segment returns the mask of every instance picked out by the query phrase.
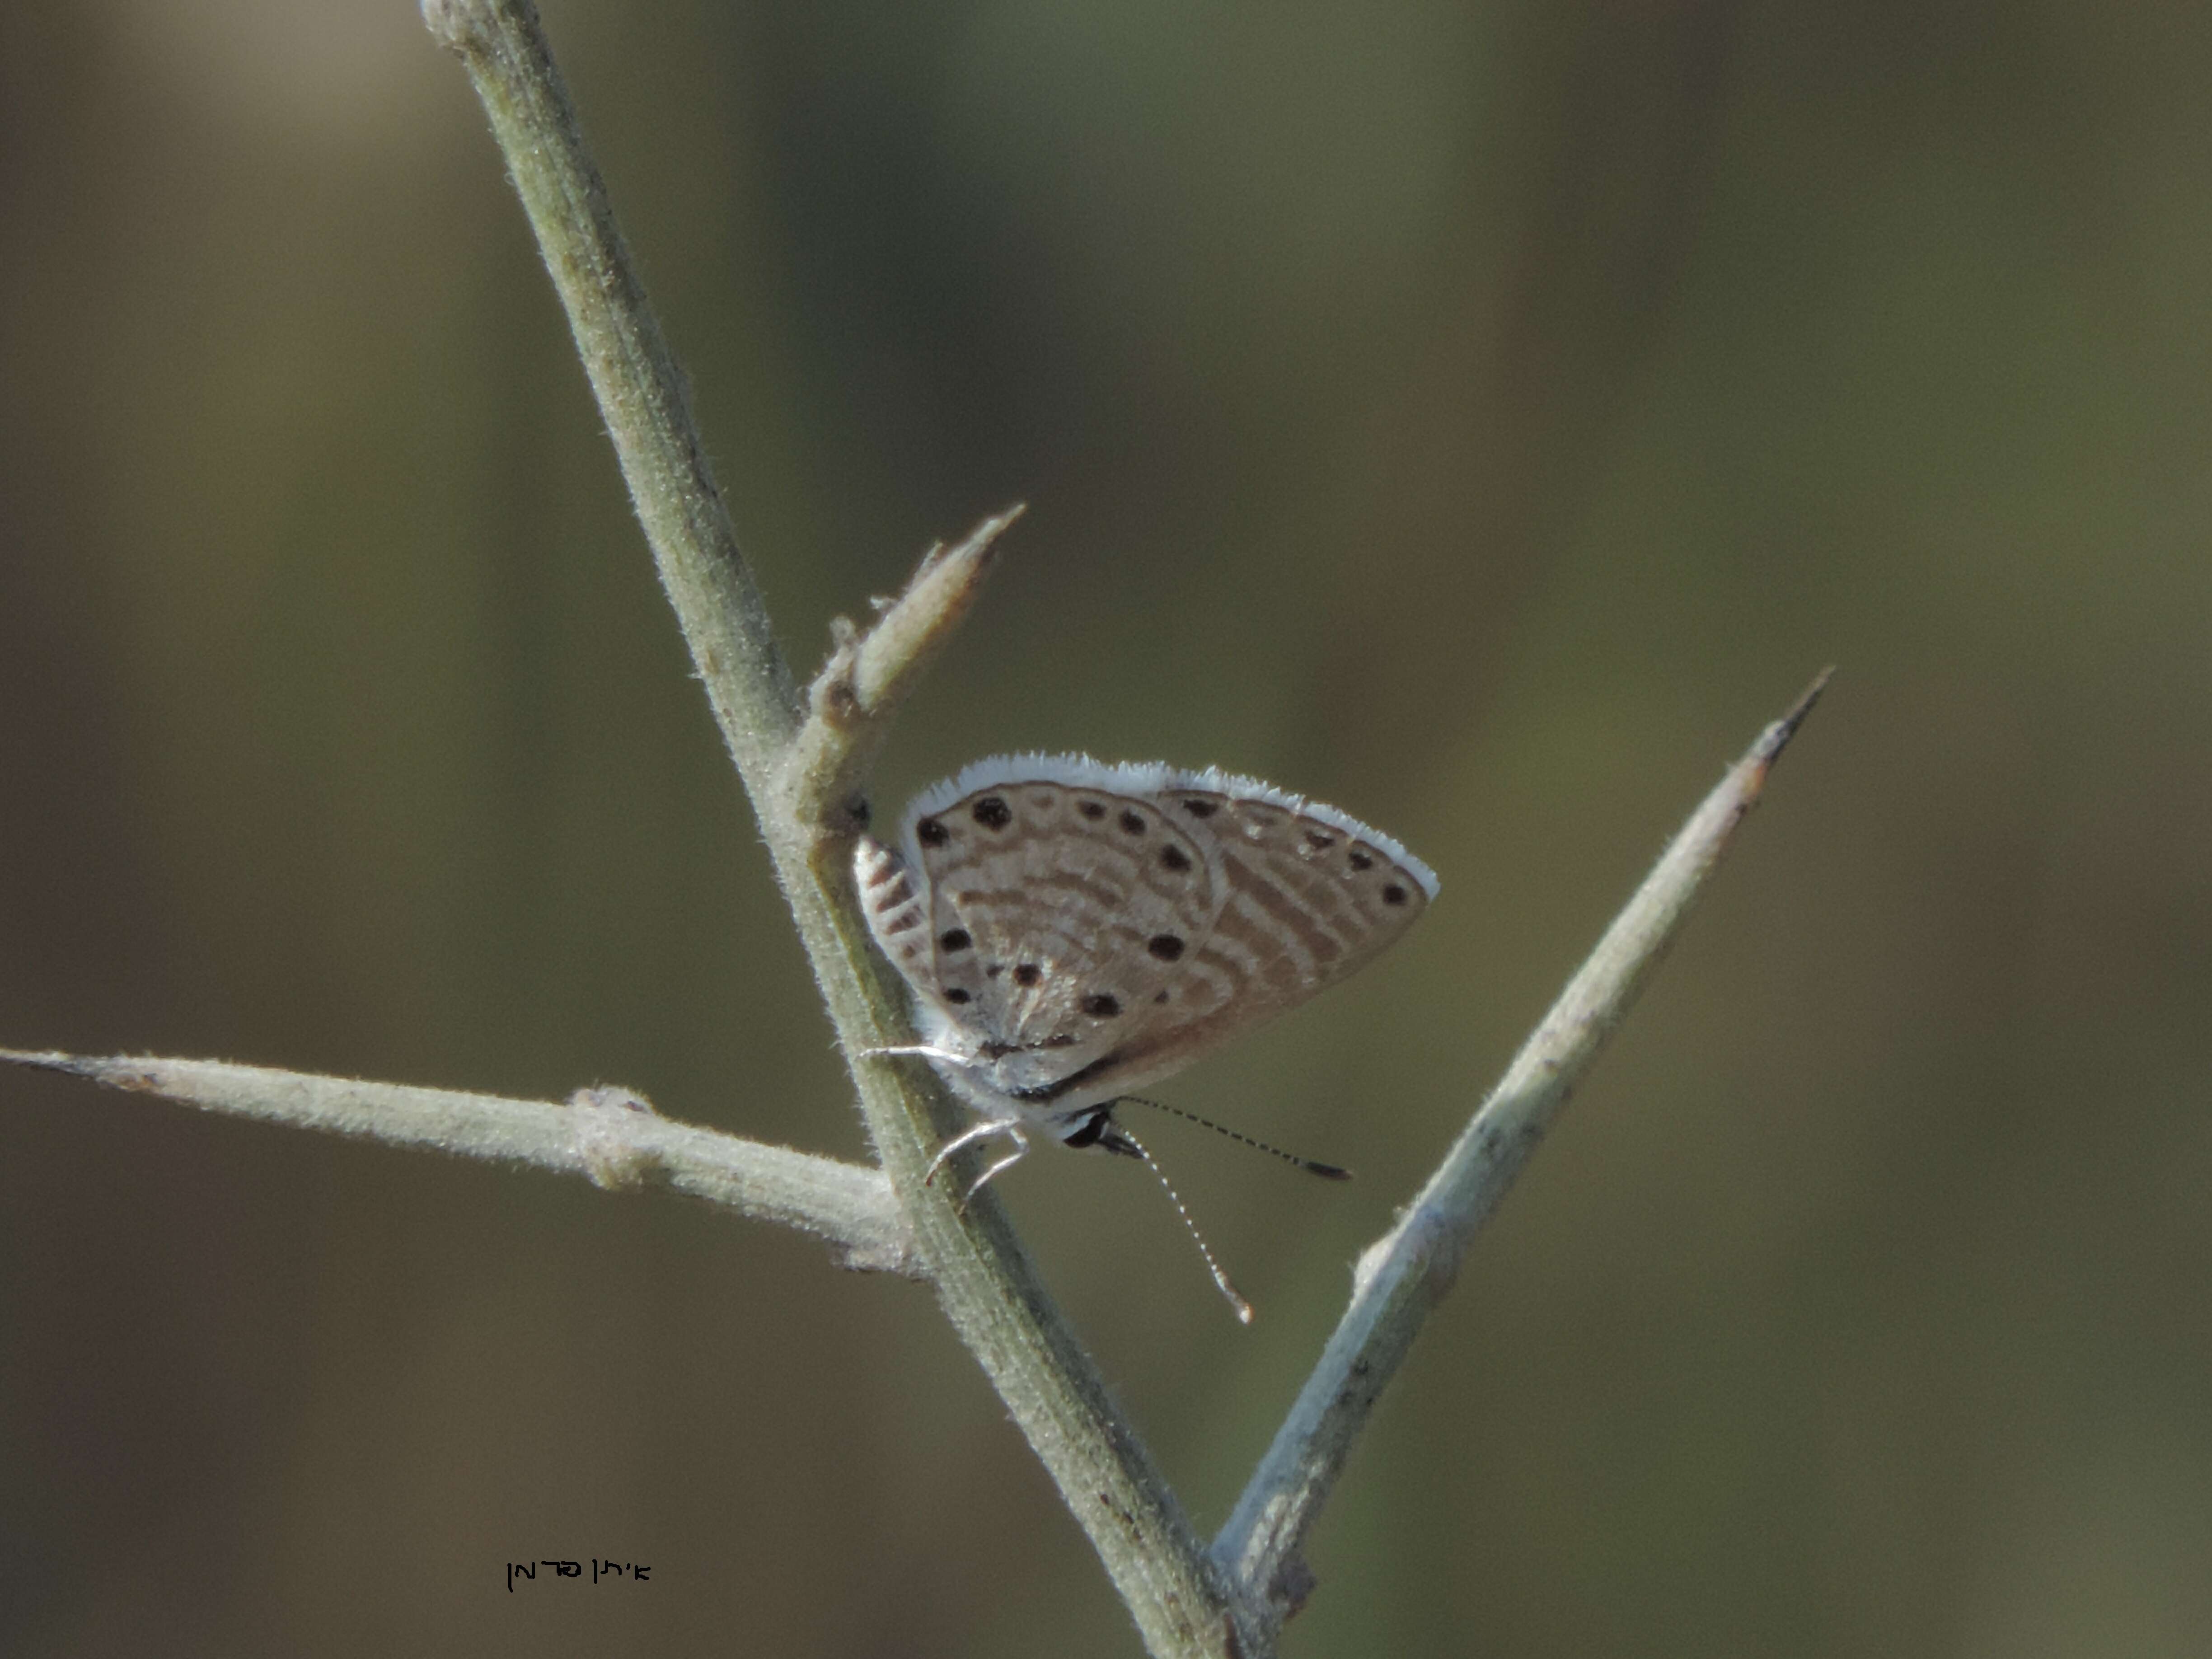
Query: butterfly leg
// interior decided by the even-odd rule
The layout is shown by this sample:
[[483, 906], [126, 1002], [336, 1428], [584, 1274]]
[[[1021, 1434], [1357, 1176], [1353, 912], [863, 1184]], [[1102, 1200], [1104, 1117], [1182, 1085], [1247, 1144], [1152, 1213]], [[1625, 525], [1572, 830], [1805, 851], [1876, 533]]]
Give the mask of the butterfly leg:
[[938, 1170], [951, 1158], [963, 1149], [998, 1134], [1012, 1134], [1018, 1140], [1022, 1139], [1018, 1126], [1006, 1120], [986, 1118], [945, 1143], [933, 1158], [925, 1173], [924, 1186], [932, 1185]]
[[1024, 1157], [1029, 1149], [1028, 1139], [1018, 1125], [1000, 1125], [1015, 1143], [1015, 1150], [987, 1168], [963, 1195], [957, 1207], [963, 1212], [978, 1192], [994, 1177]]
[[952, 1050], [926, 1044], [915, 1044], [866, 1048], [857, 1052], [860, 1056], [868, 1058], [909, 1055], [942, 1061], [965, 1068], [974, 1064], [971, 1057]]

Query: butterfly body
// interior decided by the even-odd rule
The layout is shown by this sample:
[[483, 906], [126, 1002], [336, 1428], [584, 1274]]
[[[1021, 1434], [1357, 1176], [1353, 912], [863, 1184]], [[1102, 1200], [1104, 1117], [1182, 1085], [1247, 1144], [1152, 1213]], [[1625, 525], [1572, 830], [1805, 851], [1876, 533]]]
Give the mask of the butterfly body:
[[1219, 770], [1183, 771], [1155, 763], [1109, 765], [1077, 756], [1024, 756], [981, 760], [921, 794], [907, 809], [896, 848], [864, 835], [855, 854], [855, 873], [871, 933], [913, 989], [921, 1054], [983, 1120], [971, 1136], [1036, 1127], [1070, 1145], [1142, 1154], [1109, 1120], [1113, 1102], [1334, 984], [1405, 933], [1437, 891], [1435, 876], [1395, 840], [1334, 809]]

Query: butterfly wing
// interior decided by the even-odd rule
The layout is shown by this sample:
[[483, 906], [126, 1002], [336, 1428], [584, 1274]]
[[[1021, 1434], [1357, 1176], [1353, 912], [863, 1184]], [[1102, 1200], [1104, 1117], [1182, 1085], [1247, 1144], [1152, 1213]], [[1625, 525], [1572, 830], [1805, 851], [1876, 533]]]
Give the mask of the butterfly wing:
[[1410, 928], [1437, 890], [1434, 875], [1395, 842], [1335, 809], [1219, 772], [1181, 773], [1157, 765], [1107, 767], [1079, 757], [1007, 757], [981, 763], [925, 793], [908, 811], [903, 858], [864, 836], [856, 860], [869, 924], [881, 946], [933, 1013], [942, 1043], [963, 1054], [962, 1080], [1041, 1111], [1071, 1109], [1170, 1074], [1205, 1051], [1308, 999], [1360, 966]]
[[865, 920], [878, 947], [916, 993], [941, 1006], [941, 1000], [931, 975], [932, 950], [926, 924], [928, 918], [926, 893], [905, 858], [870, 835], [860, 836], [855, 849], [854, 872]]
[[1036, 1086], [1082, 1071], [1109, 1055], [1170, 994], [1182, 959], [1212, 930], [1218, 907], [1219, 872], [1201, 840], [1181, 828], [1163, 804], [1066, 781], [1009, 779], [974, 791], [915, 819], [908, 836], [928, 917], [922, 977], [901, 965], [925, 994], [939, 998], [957, 1025], [978, 1034], [985, 1059], [1028, 1054], [1027, 1064], [1009, 1060], [1005, 1082]]
[[1221, 900], [1212, 930], [1188, 956], [1177, 984], [1122, 1053], [1128, 1084], [1165, 1076], [1199, 1054], [1307, 1000], [1350, 974], [1396, 940], [1418, 920], [1437, 890], [1435, 876], [1397, 842], [1337, 810], [1281, 793], [1249, 780], [1201, 773], [1175, 775], [1156, 797], [1174, 818], [1208, 842], [1209, 863], [1221, 872]]

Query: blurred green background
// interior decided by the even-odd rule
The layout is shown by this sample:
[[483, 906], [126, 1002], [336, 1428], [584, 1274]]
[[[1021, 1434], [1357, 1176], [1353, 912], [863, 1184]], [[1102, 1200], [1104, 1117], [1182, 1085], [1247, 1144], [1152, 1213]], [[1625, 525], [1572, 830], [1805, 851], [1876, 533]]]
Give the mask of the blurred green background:
[[[2198, 4], [1242, 3], [563, 4], [547, 18], [789, 649], [803, 668], [932, 542], [1018, 498], [1032, 506], [975, 622], [904, 720], [878, 779], [880, 808], [981, 753], [1030, 746], [1234, 767], [1332, 801], [1403, 837], [1444, 880], [1423, 927], [1352, 983], [1169, 1086], [1175, 1102], [1360, 1170], [1325, 1190], [1191, 1129], [1152, 1138], [1261, 1317], [1237, 1328], [1140, 1168], [1043, 1153], [1005, 1188], [1046, 1269], [1204, 1527], [1218, 1522], [1342, 1304], [1351, 1257], [1387, 1223], [1687, 809], [1822, 663], [1842, 670], [1679, 947], [1492, 1228], [1360, 1447], [1314, 1546], [1320, 1583], [1289, 1654], [2017, 1656], [2212, 1652], [2212, 14]], [[539, 1097], [620, 1081], [673, 1115], [851, 1157], [864, 1152], [848, 1091], [483, 117], [408, 5], [14, 0], [0, 37], [0, 1043], [204, 1055]], [[692, 1206], [224, 1121], [41, 1076], [0, 1082], [0, 1649], [10, 1653], [1129, 1655], [1138, 1644], [1087, 1547], [924, 1291], [835, 1270], [817, 1246]], [[649, 1585], [505, 1587], [504, 1563], [556, 1555], [648, 1561]]]

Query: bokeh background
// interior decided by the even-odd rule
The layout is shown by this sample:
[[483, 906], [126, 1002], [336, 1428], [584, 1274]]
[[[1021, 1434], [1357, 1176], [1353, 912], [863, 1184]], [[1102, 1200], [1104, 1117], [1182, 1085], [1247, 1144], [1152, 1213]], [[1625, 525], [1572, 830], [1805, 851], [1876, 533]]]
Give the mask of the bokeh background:
[[[903, 721], [879, 778], [882, 806], [981, 753], [1030, 746], [1233, 766], [1340, 805], [1401, 836], [1444, 879], [1424, 927], [1354, 982], [1170, 1085], [1176, 1102], [1360, 1170], [1326, 1190], [1193, 1130], [1153, 1137], [1261, 1318], [1234, 1324], [1141, 1169], [1043, 1153], [1006, 1185], [1009, 1205], [1202, 1525], [1218, 1523], [1343, 1303], [1352, 1256], [1384, 1226], [1687, 809], [1823, 663], [1842, 671], [1671, 959], [1478, 1249], [1353, 1461], [1323, 1526], [1291, 1655], [2172, 1656], [2212, 1651], [2211, 654], [2212, 14], [2201, 6], [1683, 1], [562, 4], [548, 20], [788, 647], [803, 668], [932, 542], [1018, 498], [1032, 504], [978, 617]], [[851, 1097], [519, 212], [465, 78], [400, 3], [12, 0], [0, 31], [0, 1043], [227, 1058], [544, 1097], [615, 1080], [683, 1119], [859, 1158]], [[238, 1123], [35, 1074], [0, 1075], [0, 1649], [10, 1653], [1129, 1655], [1138, 1643], [1079, 1534], [922, 1290], [836, 1271], [813, 1244], [678, 1202]], [[557, 1556], [647, 1561], [647, 1586], [506, 1585], [507, 1561]]]

